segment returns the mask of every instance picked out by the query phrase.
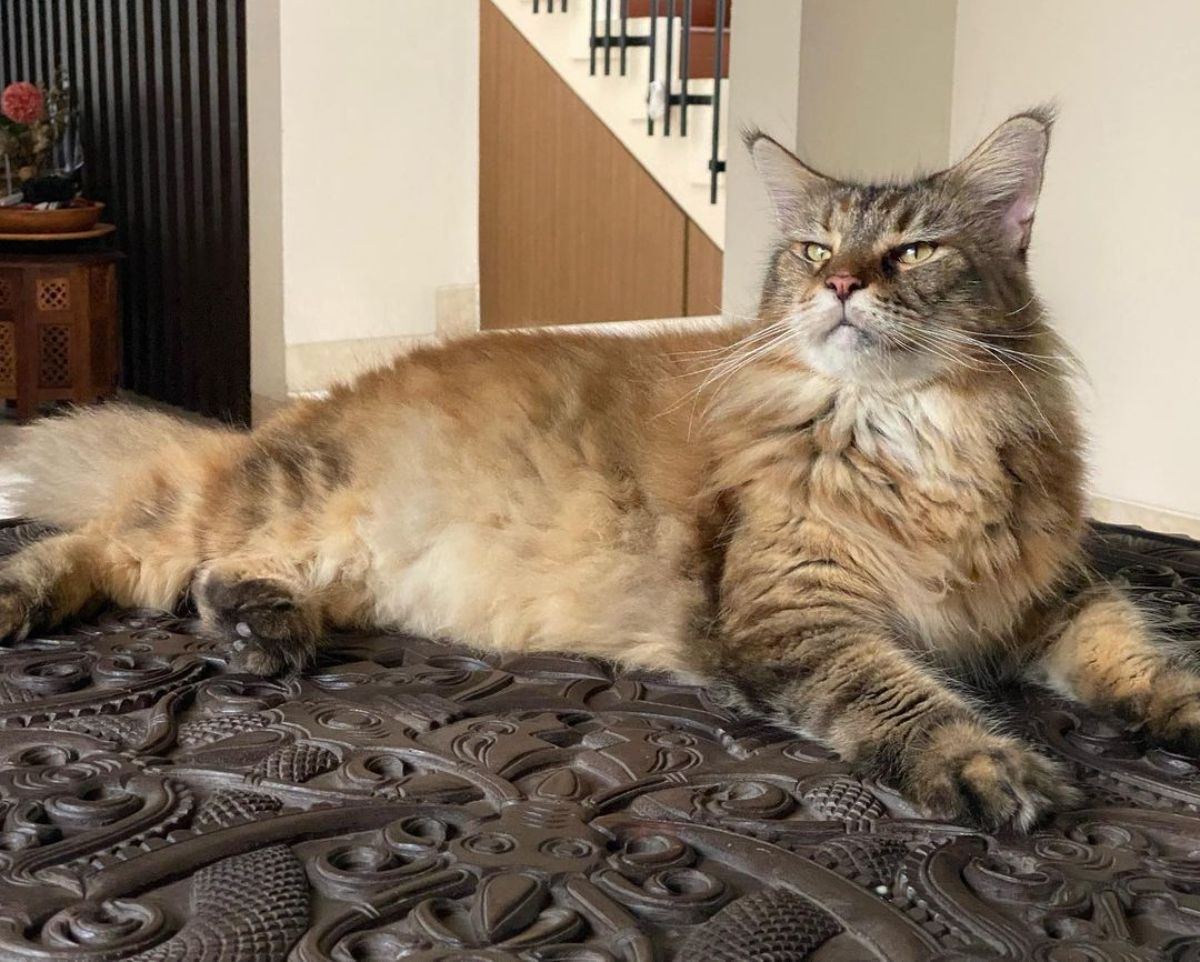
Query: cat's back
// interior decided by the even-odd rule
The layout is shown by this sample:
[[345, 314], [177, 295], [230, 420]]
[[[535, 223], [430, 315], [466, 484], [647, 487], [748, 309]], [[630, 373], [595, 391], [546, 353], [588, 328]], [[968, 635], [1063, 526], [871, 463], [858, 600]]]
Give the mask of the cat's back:
[[369, 560], [371, 587], [381, 619], [410, 629], [507, 649], [583, 647], [590, 652], [661, 667], [670, 666], [701, 598], [692, 573], [698, 543], [695, 500], [703, 478], [704, 443], [687, 441], [683, 397], [695, 386], [687, 353], [717, 348], [725, 336], [721, 331], [638, 335], [547, 333], [486, 335], [417, 351], [330, 397], [328, 414], [340, 422], [339, 435], [352, 440], [364, 508], [357, 522]]

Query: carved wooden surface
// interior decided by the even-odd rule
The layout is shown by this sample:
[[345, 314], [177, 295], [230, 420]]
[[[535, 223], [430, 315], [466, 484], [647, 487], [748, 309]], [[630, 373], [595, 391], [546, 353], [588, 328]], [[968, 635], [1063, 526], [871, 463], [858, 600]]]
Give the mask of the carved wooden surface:
[[[270, 681], [229, 672], [219, 646], [196, 635], [188, 618], [134, 611], [24, 642], [0, 654], [0, 959], [165, 962], [653, 962], [789, 962], [1038, 960], [1042, 962], [1200, 962], [1200, 765], [1143, 744], [1138, 735], [1033, 691], [1007, 694], [1013, 722], [1074, 768], [1089, 801], [1027, 837], [987, 836], [956, 825], [923, 821], [888, 786], [860, 781], [819, 746], [716, 708], [702, 690], [568, 656], [494, 657], [404, 636], [340, 638], [304, 678]], [[1180, 637], [1200, 637], [1200, 550], [1190, 544], [1105, 531], [1096, 540], [1098, 564], [1126, 580]], [[36, 532], [9, 528], [0, 535], [9, 545]]]

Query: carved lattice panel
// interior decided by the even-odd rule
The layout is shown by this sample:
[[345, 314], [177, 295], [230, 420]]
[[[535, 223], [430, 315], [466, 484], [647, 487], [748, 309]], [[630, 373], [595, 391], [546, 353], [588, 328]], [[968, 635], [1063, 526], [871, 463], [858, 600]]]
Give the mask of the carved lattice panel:
[[[15, 324], [11, 322], [0, 322], [0, 394], [11, 395], [15, 394], [16, 386], [16, 347]], [[2, 285], [4, 279], [0, 279]]]
[[0, 310], [10, 309], [16, 307], [19, 291], [19, 287], [10, 277], [0, 276]]
[[71, 328], [67, 325], [52, 324], [41, 326], [39, 330], [39, 385], [45, 388], [63, 388], [71, 386]]
[[36, 285], [36, 298], [37, 310], [45, 312], [55, 312], [69, 310], [71, 305], [71, 286], [69, 277], [57, 277], [55, 278], [39, 278]]
[[101, 268], [93, 268], [89, 273], [90, 299], [93, 316], [97, 316], [109, 309], [111, 296], [110, 283], [110, 276], [112, 269], [106, 266]]

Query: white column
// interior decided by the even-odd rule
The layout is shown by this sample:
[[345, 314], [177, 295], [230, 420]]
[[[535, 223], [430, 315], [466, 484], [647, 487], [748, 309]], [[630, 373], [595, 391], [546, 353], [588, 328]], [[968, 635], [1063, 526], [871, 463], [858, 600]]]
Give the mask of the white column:
[[280, 0], [256, 0], [246, 5], [249, 241], [250, 249], [251, 379], [252, 413], [255, 420], [286, 399], [283, 275], [281, 74], [280, 65]]

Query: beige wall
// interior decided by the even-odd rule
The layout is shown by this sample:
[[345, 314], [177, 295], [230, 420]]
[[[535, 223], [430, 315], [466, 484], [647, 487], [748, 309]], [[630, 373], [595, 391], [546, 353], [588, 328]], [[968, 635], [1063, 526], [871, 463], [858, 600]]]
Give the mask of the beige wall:
[[804, 0], [803, 9], [797, 128], [799, 153], [814, 166], [850, 178], [870, 180], [906, 176], [944, 164], [950, 142], [950, 87], [954, 70], [956, 0]]
[[1011, 111], [1053, 97], [1061, 104], [1030, 256], [1035, 277], [1060, 329], [1079, 353], [1094, 383], [1086, 392], [1092, 436], [1093, 490], [1100, 497], [1144, 504], [1200, 517], [1200, 436], [1195, 426], [1200, 409], [1200, 314], [1195, 305], [1193, 276], [1200, 251], [1200, 61], [1200, 4], [1190, 0], [1162, 0], [1134, 6], [1123, 0], [984, 0], [959, 3], [951, 144], [959, 153]]
[[725, 181], [727, 199], [723, 275], [723, 307], [727, 314], [747, 315], [756, 310], [764, 259], [770, 250], [774, 222], [768, 199], [740, 138], [740, 132], [752, 128], [763, 129], [785, 145], [794, 146], [797, 140], [801, 38], [801, 6], [799, 0], [757, 0], [732, 5], [727, 162]]
[[285, 332], [288, 345], [426, 334], [435, 330], [435, 306], [439, 289], [473, 286], [477, 282], [478, 192], [478, 8], [474, 0], [338, 0], [283, 0], [281, 11], [283, 267]]

